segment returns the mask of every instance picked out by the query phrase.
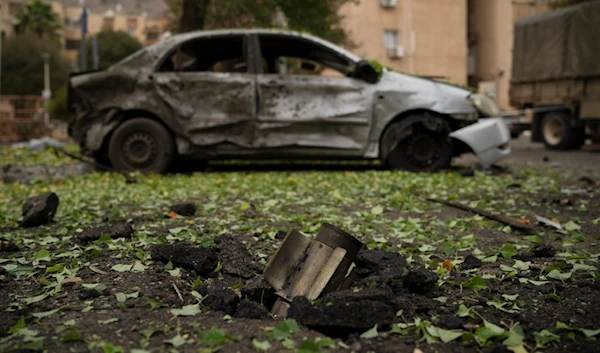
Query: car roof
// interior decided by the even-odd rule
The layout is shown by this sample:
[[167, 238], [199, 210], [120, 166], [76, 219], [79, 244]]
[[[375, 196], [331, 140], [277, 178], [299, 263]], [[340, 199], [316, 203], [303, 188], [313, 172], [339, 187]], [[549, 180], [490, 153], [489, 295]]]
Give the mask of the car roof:
[[355, 62], [361, 61], [360, 57], [345, 49], [335, 44], [315, 36], [305, 33], [291, 31], [271, 29], [221, 29], [217, 30], [213, 30], [197, 31], [174, 35], [166, 39], [170, 44], [180, 43], [197, 38], [216, 36], [233, 35], [262, 34], [280, 35], [286, 37], [290, 37], [303, 38], [319, 44], [342, 55]]

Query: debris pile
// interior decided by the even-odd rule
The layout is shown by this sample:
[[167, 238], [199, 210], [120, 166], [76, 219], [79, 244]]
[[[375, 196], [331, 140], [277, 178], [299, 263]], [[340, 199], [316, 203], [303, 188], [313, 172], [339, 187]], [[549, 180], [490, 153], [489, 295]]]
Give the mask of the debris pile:
[[53, 219], [56, 213], [59, 203], [59, 197], [54, 193], [48, 193], [37, 196], [27, 199], [23, 206], [22, 211], [23, 220], [22, 220], [20, 225], [23, 227], [34, 227], [49, 224]]

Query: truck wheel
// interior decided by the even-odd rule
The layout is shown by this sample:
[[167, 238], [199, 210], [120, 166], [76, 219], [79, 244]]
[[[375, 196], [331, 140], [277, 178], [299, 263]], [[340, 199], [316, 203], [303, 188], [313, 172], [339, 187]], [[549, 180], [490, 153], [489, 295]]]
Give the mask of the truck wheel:
[[109, 155], [110, 161], [113, 167], [118, 170], [127, 172], [134, 171], [161, 173], [166, 172], [169, 168], [176, 154], [174, 142], [170, 134], [162, 125], [155, 121], [145, 118], [135, 118], [125, 122], [118, 127], [112, 135], [109, 144]]
[[449, 167], [452, 157], [452, 145], [448, 136], [449, 128], [445, 120], [439, 117], [421, 116], [412, 116], [390, 125], [383, 135], [381, 145], [381, 153], [385, 163], [392, 169], [406, 170], [416, 172], [432, 172]]
[[549, 112], [543, 118], [541, 124], [541, 130], [544, 143], [547, 148], [553, 150], [560, 150], [577, 149], [581, 147], [585, 140], [585, 133], [583, 127], [573, 127], [570, 122], [570, 118], [567, 112]]

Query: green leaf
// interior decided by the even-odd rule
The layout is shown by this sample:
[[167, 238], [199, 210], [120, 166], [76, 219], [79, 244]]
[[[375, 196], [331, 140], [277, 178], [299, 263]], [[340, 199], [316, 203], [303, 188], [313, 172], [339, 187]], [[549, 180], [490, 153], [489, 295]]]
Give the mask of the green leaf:
[[539, 235], [532, 235], [530, 236], [525, 236], [523, 239], [530, 242], [537, 244], [541, 243], [541, 237], [540, 239]]
[[600, 334], [600, 329], [595, 330], [583, 329], [580, 331], [588, 338], [593, 337], [599, 334]]
[[117, 293], [116, 294], [116, 298], [119, 303], [124, 303], [127, 299], [126, 295], [124, 293], [120, 292], [119, 292]]
[[250, 208], [251, 207], [250, 203], [246, 202], [242, 202], [240, 208], [240, 210], [244, 211]]
[[510, 301], [515, 301], [519, 295], [519, 294], [510, 295], [506, 294], [503, 294], [502, 296], [505, 300]]
[[265, 352], [270, 350], [272, 346], [271, 345], [268, 341], [260, 341], [255, 338], [254, 340], [253, 338], [252, 344], [254, 349], [259, 351], [263, 351]]
[[47, 250], [40, 250], [35, 254], [34, 259], [40, 261], [51, 261], [50, 254]]
[[376, 206], [371, 209], [371, 213], [375, 215], [379, 215], [383, 213], [384, 210], [382, 206]]
[[359, 336], [362, 338], [370, 339], [371, 338], [378, 337], [379, 335], [378, 331], [377, 329], [378, 325], [375, 325], [374, 327], [363, 333]]
[[556, 269], [552, 270], [545, 276], [552, 279], [561, 280], [565, 280], [570, 278], [572, 274], [571, 272], [563, 273]]
[[298, 348], [298, 353], [321, 353], [322, 351], [321, 347], [315, 342], [311, 342], [311, 341], [305, 339], [300, 345]]
[[61, 272], [64, 270], [64, 266], [61, 264], [57, 264], [53, 266], [46, 269], [46, 273], [52, 273]]
[[21, 316], [19, 320], [9, 329], [8, 333], [12, 334], [26, 327], [24, 316]]
[[545, 329], [539, 332], [534, 332], [533, 334], [536, 341], [536, 343], [537, 347], [542, 348], [543, 348], [548, 344], [552, 342], [560, 342], [560, 336], [557, 335]]
[[517, 254], [517, 252], [514, 246], [510, 244], [504, 244], [500, 251], [501, 255], [506, 259], [510, 259], [511, 258]]
[[48, 293], [43, 293], [39, 295], [31, 297], [24, 298], [24, 301], [27, 305], [39, 302], [47, 298], [50, 294]]
[[61, 339], [62, 342], [77, 342], [84, 341], [84, 337], [83, 336], [77, 328], [73, 327], [72, 327], [65, 333], [63, 335]]
[[144, 272], [146, 270], [147, 266], [143, 265], [141, 262], [142, 261], [136, 261], [134, 265], [133, 266], [132, 271], [135, 272]]
[[229, 341], [227, 334], [224, 330], [215, 328], [211, 328], [211, 330], [202, 333], [201, 343], [208, 346], [212, 347], [216, 347], [225, 344]]
[[118, 318], [109, 318], [111, 319], [103, 320], [97, 320], [98, 324], [107, 325], [105, 324], [110, 324], [116, 322], [120, 321], [119, 320]]
[[187, 343], [187, 341], [179, 334], [177, 334], [177, 335], [169, 339], [163, 341], [166, 343], [171, 345], [175, 347], [179, 347]]
[[567, 230], [568, 231], [572, 231], [579, 230], [581, 227], [577, 224], [571, 220], [563, 225], [563, 228]]
[[294, 319], [288, 319], [276, 325], [273, 330], [270, 334], [269, 337], [273, 339], [279, 340], [283, 340], [287, 338], [291, 338], [293, 334], [300, 331], [299, 327], [297, 323]]
[[471, 290], [477, 291], [488, 288], [487, 287], [487, 285], [484, 280], [480, 277], [476, 276], [461, 284], [465, 288], [473, 289]]
[[564, 299], [555, 293], [549, 293], [545, 295], [545, 297], [556, 301], [562, 304], [563, 300]]
[[465, 332], [448, 330], [433, 326], [429, 326], [428, 329], [429, 333], [435, 337], [439, 338], [442, 342], [447, 343], [452, 341], [460, 337], [464, 334], [464, 333]]
[[473, 317], [475, 316], [471, 313], [471, 309], [467, 308], [468, 307], [463, 304], [460, 304], [456, 315], [460, 317]]
[[55, 309], [43, 312], [33, 313], [32, 315], [37, 318], [39, 319], [47, 317], [52, 315], [61, 310], [61, 308], [57, 308]]
[[110, 268], [114, 271], [119, 272], [127, 272], [131, 271], [132, 267], [132, 265], [128, 264], [117, 264], [113, 266]]
[[171, 314], [177, 316], [192, 316], [196, 315], [201, 312], [200, 308], [198, 304], [194, 304], [190, 305], [186, 305], [180, 309], [171, 309]]

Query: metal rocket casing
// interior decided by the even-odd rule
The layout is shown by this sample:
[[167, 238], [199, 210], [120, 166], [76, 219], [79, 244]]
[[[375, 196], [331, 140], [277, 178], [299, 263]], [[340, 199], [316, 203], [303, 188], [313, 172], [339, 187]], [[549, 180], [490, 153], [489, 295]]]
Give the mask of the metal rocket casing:
[[264, 278], [275, 290], [279, 297], [271, 312], [275, 315], [285, 317], [291, 301], [294, 297], [303, 296], [310, 300], [314, 300], [323, 294], [346, 288], [350, 285], [354, 275], [355, 269], [353, 262], [363, 245], [360, 241], [342, 230], [330, 224], [323, 224], [316, 237], [312, 239], [295, 230], [290, 231], [285, 238], [281, 246], [266, 267]]

